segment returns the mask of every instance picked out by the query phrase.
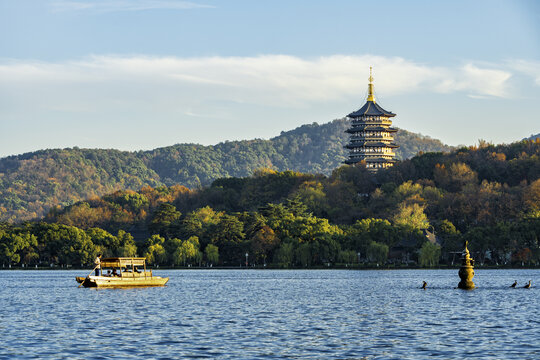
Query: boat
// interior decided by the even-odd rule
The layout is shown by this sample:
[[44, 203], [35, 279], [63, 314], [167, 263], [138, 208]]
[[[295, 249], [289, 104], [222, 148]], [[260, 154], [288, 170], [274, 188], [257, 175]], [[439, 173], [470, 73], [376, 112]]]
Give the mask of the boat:
[[153, 276], [152, 270], [146, 270], [146, 258], [130, 257], [117, 257], [113, 258], [107, 258], [101, 259], [100, 264], [101, 272], [99, 276], [94, 276], [94, 270], [98, 267], [97, 265], [87, 277], [76, 277], [76, 281], [82, 286], [86, 287], [109, 288], [134, 287], [143, 287], [164, 286], [170, 278], [166, 277]]

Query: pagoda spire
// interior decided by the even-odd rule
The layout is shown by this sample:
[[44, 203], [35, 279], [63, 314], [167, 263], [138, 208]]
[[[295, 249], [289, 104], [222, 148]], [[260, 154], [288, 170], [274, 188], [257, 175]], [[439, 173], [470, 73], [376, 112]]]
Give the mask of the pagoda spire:
[[394, 135], [398, 130], [391, 127], [392, 123], [391, 119], [395, 114], [382, 108], [375, 100], [373, 86], [372, 66], [370, 70], [368, 93], [367, 101], [360, 109], [346, 116], [351, 122], [351, 127], [345, 131], [351, 134], [349, 143], [345, 146], [349, 150], [349, 158], [344, 162], [348, 164], [364, 163], [367, 170], [373, 172], [393, 166], [396, 161], [395, 149], [399, 147], [394, 141]]
[[372, 71], [372, 67], [370, 67], [370, 73], [368, 89], [368, 96], [367, 101], [375, 102], [373, 87], [373, 80]]

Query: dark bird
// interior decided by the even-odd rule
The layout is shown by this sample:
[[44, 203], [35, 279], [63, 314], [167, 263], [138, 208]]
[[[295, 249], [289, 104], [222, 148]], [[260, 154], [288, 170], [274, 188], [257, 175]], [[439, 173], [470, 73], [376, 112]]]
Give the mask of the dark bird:
[[510, 286], [510, 287], [515, 288], [517, 284], [517, 280], [515, 280], [515, 282], [511, 285]]
[[524, 288], [530, 288], [532, 286], [531, 281], [530, 279], [528, 283], [528, 284], [525, 285]]
[[423, 281], [423, 283], [421, 289], [425, 290], [427, 286], [427, 282]]

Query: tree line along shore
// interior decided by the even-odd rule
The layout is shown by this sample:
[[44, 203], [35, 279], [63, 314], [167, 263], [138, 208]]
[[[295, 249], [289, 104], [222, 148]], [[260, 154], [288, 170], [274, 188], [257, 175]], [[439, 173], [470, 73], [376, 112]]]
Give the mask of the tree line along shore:
[[395, 167], [373, 174], [366, 170], [364, 164], [337, 167], [329, 176], [260, 168], [247, 177], [218, 178], [209, 186], [193, 190], [181, 185], [144, 187], [138, 191], [124, 190], [53, 209], [41, 220], [17, 223], [0, 223], [0, 263], [5, 267], [45, 267], [56, 266], [89, 267], [98, 253], [107, 256], [145, 256], [150, 265], [164, 267], [212, 266], [227, 267], [250, 266], [280, 268], [362, 267], [367, 268], [438, 267], [457, 266], [464, 240], [469, 241], [469, 247], [479, 266], [496, 267], [523, 266], [532, 267], [540, 265], [540, 140], [496, 146], [484, 143], [446, 153], [426, 153], [398, 163]]

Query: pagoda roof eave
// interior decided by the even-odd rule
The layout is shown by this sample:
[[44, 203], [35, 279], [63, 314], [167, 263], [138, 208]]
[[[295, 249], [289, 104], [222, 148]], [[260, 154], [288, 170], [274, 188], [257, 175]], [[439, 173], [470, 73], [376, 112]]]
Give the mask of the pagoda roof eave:
[[352, 118], [356, 118], [364, 116], [382, 116], [393, 117], [397, 115], [384, 109], [374, 101], [367, 101], [360, 109], [347, 115], [348, 117]]
[[399, 161], [395, 159], [388, 159], [382, 158], [376, 157], [378, 158], [350, 158], [345, 160], [344, 163], [348, 164], [352, 164], [364, 161], [367, 163], [396, 163]]
[[363, 131], [380, 131], [393, 132], [397, 132], [398, 130], [399, 129], [388, 127], [388, 128], [381, 126], [366, 125], [363, 125], [359, 126], [348, 129], [344, 131], [348, 133], [353, 133]]
[[350, 143], [345, 146], [347, 148], [368, 147], [384, 147], [397, 148], [400, 146], [398, 145], [393, 143], [375, 142], [352, 142], [354, 143]]
[[390, 163], [394, 163], [398, 161], [394, 159], [378, 158], [365, 158], [366, 162], [375, 162], [379, 163], [383, 162]]

